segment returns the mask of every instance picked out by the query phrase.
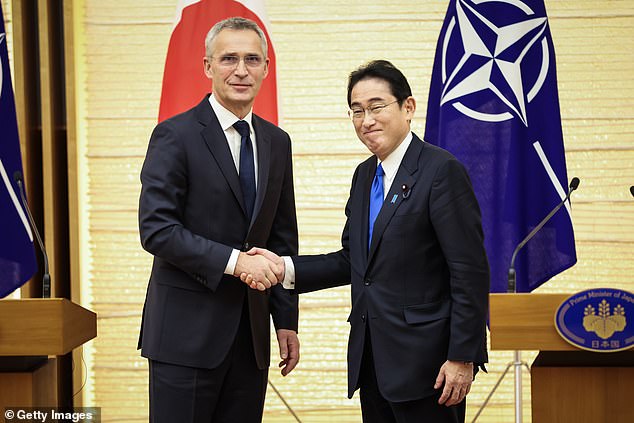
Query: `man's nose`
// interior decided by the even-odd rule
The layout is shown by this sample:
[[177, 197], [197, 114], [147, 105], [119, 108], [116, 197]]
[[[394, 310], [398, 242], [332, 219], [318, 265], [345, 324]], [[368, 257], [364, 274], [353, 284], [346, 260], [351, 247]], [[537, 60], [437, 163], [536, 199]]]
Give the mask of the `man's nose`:
[[240, 58], [237, 65], [235, 69], [235, 73], [238, 75], [242, 76], [246, 76], [248, 73], [247, 67], [244, 58]]
[[375, 119], [373, 115], [369, 111], [365, 111], [364, 116], [362, 121], [362, 125], [365, 127], [368, 127], [375, 123]]

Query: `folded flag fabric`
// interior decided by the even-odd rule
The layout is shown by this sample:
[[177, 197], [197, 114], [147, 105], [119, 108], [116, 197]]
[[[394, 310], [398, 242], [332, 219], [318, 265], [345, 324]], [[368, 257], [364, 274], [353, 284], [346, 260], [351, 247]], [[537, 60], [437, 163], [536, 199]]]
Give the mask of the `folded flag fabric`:
[[[513, 251], [517, 245], [566, 195], [568, 184], [558, 97], [554, 48], [543, 0], [483, 1], [451, 0], [438, 41], [428, 102], [425, 140], [449, 150], [467, 167], [482, 211], [486, 248], [491, 268], [491, 292], [507, 291], [507, 274]], [[570, 204], [566, 203], [521, 251], [516, 260], [517, 292], [530, 292], [552, 277], [575, 264], [576, 256]]]
[[22, 175], [22, 167], [14, 98], [9, 67], [6, 36], [1, 3], [0, 5], [0, 181], [0, 298], [5, 297], [30, 279], [37, 269], [37, 264], [34, 250], [33, 237], [26, 214], [21, 205], [19, 189], [14, 177], [16, 174]]

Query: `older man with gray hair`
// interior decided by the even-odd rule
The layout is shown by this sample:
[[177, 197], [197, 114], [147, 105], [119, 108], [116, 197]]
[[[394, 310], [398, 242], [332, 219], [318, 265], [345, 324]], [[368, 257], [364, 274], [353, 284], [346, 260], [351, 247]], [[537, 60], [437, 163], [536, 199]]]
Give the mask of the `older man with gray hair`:
[[[154, 258], [144, 309], [139, 346], [149, 361], [150, 422], [260, 422], [262, 418], [270, 357], [269, 315], [273, 318], [278, 338], [283, 376], [292, 371], [299, 359], [299, 342], [297, 336], [298, 300], [277, 284], [276, 266], [264, 257], [244, 254], [253, 246], [263, 247], [282, 255], [297, 254], [298, 241], [293, 182], [290, 138], [286, 132], [252, 113], [254, 100], [268, 71], [269, 62], [265, 35], [254, 22], [243, 18], [232, 18], [216, 23], [205, 39], [204, 73], [213, 83], [213, 94], [207, 96], [194, 108], [161, 123], [153, 130], [141, 175], [142, 187], [139, 208], [139, 226], [142, 245]], [[251, 290], [236, 277], [243, 272], [255, 274], [261, 282], [259, 290]]]

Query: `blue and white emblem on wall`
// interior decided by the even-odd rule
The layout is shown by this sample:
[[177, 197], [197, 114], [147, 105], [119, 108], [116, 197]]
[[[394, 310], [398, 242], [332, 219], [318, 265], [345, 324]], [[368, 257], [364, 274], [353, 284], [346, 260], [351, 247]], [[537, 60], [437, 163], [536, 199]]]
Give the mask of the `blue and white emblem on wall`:
[[629, 292], [616, 289], [601, 288], [583, 291], [568, 298], [559, 306], [555, 316], [555, 327], [564, 340], [581, 349], [599, 352], [612, 352], [625, 350], [634, 346], [634, 294]]
[[[457, 0], [455, 14], [449, 23], [442, 39], [442, 72], [443, 90], [441, 96], [441, 105], [450, 104], [461, 113], [473, 119], [488, 122], [499, 122], [517, 118], [528, 127], [527, 103], [531, 102], [539, 92], [546, 79], [550, 64], [550, 54], [545, 32], [548, 22], [546, 16], [539, 16], [525, 3], [520, 0]], [[506, 7], [504, 22], [490, 20], [486, 12], [487, 7]], [[449, 52], [461, 52], [457, 56]]]

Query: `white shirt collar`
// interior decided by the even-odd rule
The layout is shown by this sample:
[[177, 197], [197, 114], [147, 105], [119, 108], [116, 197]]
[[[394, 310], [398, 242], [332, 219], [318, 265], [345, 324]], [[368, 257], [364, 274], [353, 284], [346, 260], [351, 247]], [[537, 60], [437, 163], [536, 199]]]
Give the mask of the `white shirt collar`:
[[380, 163], [382, 166], [387, 180], [392, 181], [396, 174], [404, 156], [413, 138], [413, 135], [411, 131], [409, 131], [405, 138], [395, 150], [391, 153]]
[[[237, 116], [220, 104], [212, 93], [209, 97], [209, 102], [217, 117], [223, 131], [225, 131], [229, 128], [233, 126], [233, 124], [240, 120]], [[252, 116], [252, 108], [247, 115], [242, 119], [248, 122], [250, 127], [251, 133], [253, 133]]]

